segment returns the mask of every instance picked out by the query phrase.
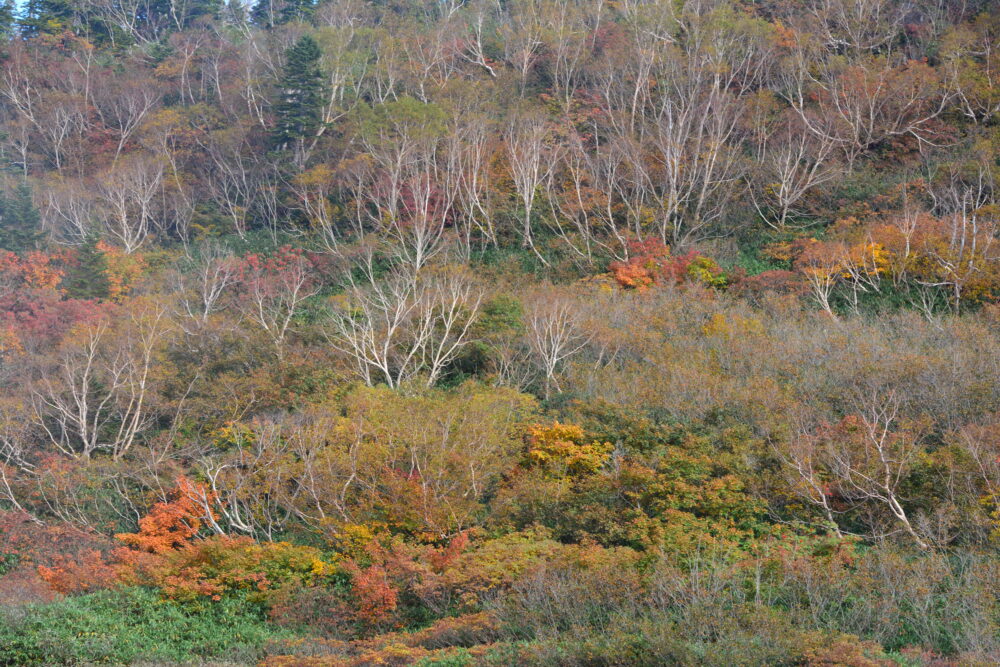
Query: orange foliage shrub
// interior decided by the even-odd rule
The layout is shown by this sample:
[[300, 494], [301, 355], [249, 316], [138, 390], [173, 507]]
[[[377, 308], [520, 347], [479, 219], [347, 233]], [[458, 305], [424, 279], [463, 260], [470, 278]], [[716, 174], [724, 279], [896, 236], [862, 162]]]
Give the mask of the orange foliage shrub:
[[86, 550], [73, 557], [59, 556], [51, 567], [40, 565], [37, 569], [38, 574], [50, 587], [53, 591], [63, 594], [79, 594], [112, 587], [119, 580], [120, 572], [118, 565], [107, 562], [101, 552], [94, 550]]
[[122, 302], [130, 290], [138, 281], [146, 267], [144, 258], [136, 253], [128, 254], [122, 249], [102, 241], [97, 242], [96, 247], [104, 256], [106, 264], [106, 274], [109, 288], [108, 296], [111, 301], [118, 303]]
[[645, 241], [633, 241], [629, 246], [630, 256], [627, 261], [610, 263], [609, 268], [614, 278], [620, 286], [627, 288], [644, 289], [651, 286], [657, 282], [670, 258], [670, 248], [659, 240], [652, 239]]
[[143, 517], [139, 523], [139, 532], [117, 534], [116, 538], [140, 551], [162, 554], [186, 545], [188, 541], [198, 533], [201, 528], [205, 510], [195, 499], [200, 496], [208, 498], [209, 505], [213, 500], [202, 485], [195, 485], [182, 477], [178, 481], [171, 501], [156, 503], [147, 516]]
[[196, 492], [205, 492], [181, 477], [172, 493], [173, 500], [156, 503], [147, 516], [140, 519], [140, 532], [117, 534], [117, 538], [132, 547], [114, 549], [109, 554], [95, 549], [66, 548], [73, 553], [59, 553], [49, 558], [47, 563], [38, 565], [38, 573], [55, 591], [68, 594], [86, 592], [109, 587], [121, 582], [134, 583], [142, 579], [138, 572], [156, 562], [146, 556], [166, 554], [187, 544], [201, 528], [202, 507], [193, 500]]
[[628, 260], [610, 263], [609, 268], [612, 276], [621, 287], [642, 290], [658, 284], [679, 284], [689, 280], [716, 287], [725, 286], [726, 280], [721, 268], [712, 260], [693, 250], [683, 255], [675, 256], [670, 255], [670, 247], [655, 238], [644, 241], [635, 241], [630, 244], [630, 256]]
[[214, 500], [203, 487], [181, 477], [169, 501], [156, 503], [147, 515], [141, 519], [139, 532], [116, 535], [129, 546], [115, 549], [106, 555], [95, 549], [79, 551], [73, 556], [61, 555], [38, 567], [38, 573], [54, 590], [63, 593], [79, 593], [122, 584], [155, 586], [170, 599], [192, 601], [207, 597], [218, 601], [224, 593], [240, 590], [261, 596], [287, 584], [296, 587], [313, 586], [334, 572], [333, 566], [323, 560], [319, 549], [282, 543], [258, 543], [248, 536], [217, 535], [204, 539], [195, 539], [206, 517], [204, 507], [198, 499]]
[[219, 535], [185, 544], [174, 550], [157, 554], [145, 554], [136, 559], [122, 559], [133, 568], [122, 576], [130, 576], [135, 582], [159, 587], [166, 597], [177, 600], [194, 601], [204, 597], [219, 600], [227, 592], [244, 591], [263, 601], [271, 591], [285, 585], [302, 587], [315, 585], [333, 571], [332, 566], [322, 560], [319, 550], [286, 543], [258, 543], [249, 537]]
[[111, 544], [102, 536], [66, 525], [40, 525], [31, 521], [27, 514], [19, 512], [0, 512], [0, 566], [9, 557], [17, 557], [17, 567], [0, 579], [0, 599], [13, 595], [13, 588], [21, 589], [21, 594], [30, 594], [30, 601], [45, 599], [53, 592], [68, 594], [91, 591], [111, 585], [116, 575], [106, 562], [105, 555]]
[[56, 289], [60, 283], [65, 273], [59, 264], [64, 258], [60, 256], [32, 250], [21, 257], [11, 252], [0, 252], [0, 276], [4, 277], [9, 281], [17, 281], [27, 288], [32, 289]]

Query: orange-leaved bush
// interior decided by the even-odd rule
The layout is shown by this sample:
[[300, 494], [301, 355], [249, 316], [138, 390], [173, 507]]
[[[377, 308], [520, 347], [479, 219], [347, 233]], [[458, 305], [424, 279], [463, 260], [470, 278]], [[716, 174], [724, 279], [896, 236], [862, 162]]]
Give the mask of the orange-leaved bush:
[[55, 592], [67, 595], [85, 593], [111, 587], [118, 582], [120, 571], [116, 564], [107, 562], [101, 552], [96, 550], [85, 550], [73, 557], [65, 556], [57, 556], [51, 566], [39, 565], [37, 571], [40, 578]]
[[[196, 484], [182, 477], [178, 479], [176, 487], [171, 493], [172, 500], [155, 504], [148, 514], [140, 520], [138, 533], [118, 533], [115, 537], [139, 551], [161, 554], [183, 546], [198, 533], [206, 516], [205, 504], [210, 507], [214, 497], [204, 489], [204, 485]], [[200, 498], [206, 501], [204, 505], [197, 500]]]
[[335, 573], [336, 569], [316, 548], [286, 543], [258, 542], [247, 536], [214, 535], [203, 539], [195, 539], [205, 520], [214, 518], [205, 507], [216, 500], [203, 486], [181, 478], [168, 501], [155, 504], [147, 515], [140, 520], [139, 532], [118, 534], [117, 538], [129, 546], [114, 549], [107, 558], [93, 550], [60, 560], [51, 567], [38, 567], [40, 576], [57, 592], [68, 593], [84, 592], [120, 584], [154, 586], [167, 598], [190, 602], [205, 598], [218, 600], [227, 592], [243, 591], [258, 601], [264, 601], [270, 592], [284, 586], [299, 588], [316, 585]]
[[650, 239], [645, 241], [634, 241], [629, 244], [630, 255], [628, 260], [612, 262], [609, 267], [612, 277], [621, 287], [642, 290], [656, 285], [679, 284], [690, 281], [713, 287], [722, 287], [726, 285], [727, 279], [716, 262], [694, 250], [682, 255], [671, 256], [670, 247], [657, 239]]
[[266, 601], [271, 593], [281, 587], [290, 586], [297, 589], [313, 586], [323, 582], [337, 570], [333, 565], [323, 560], [321, 552], [313, 547], [293, 545], [286, 542], [258, 542], [247, 536], [217, 535], [188, 543], [175, 550], [138, 559], [131, 574], [135, 582], [158, 587], [167, 598], [190, 602], [206, 597], [219, 601], [224, 594], [240, 591], [249, 594], [252, 600]]
[[0, 251], [0, 277], [6, 282], [19, 285], [31, 289], [56, 289], [64, 276], [65, 270], [62, 265], [66, 260], [66, 256], [62, 254], [53, 254], [36, 251], [31, 251], [19, 256], [12, 252]]
[[117, 548], [107, 555], [95, 549], [84, 550], [72, 556], [61, 554], [50, 564], [37, 567], [39, 576], [55, 591], [67, 594], [84, 592], [110, 587], [118, 583], [136, 583], [145, 579], [144, 571], [155, 569], [161, 556], [186, 546], [201, 528], [205, 509], [196, 499], [200, 497], [210, 502], [214, 500], [204, 487], [181, 477], [170, 494], [170, 500], [156, 503], [145, 517], [140, 519], [138, 533], [118, 533], [115, 537], [132, 548]]
[[115, 303], [121, 303], [139, 280], [146, 269], [146, 261], [142, 256], [136, 253], [126, 253], [124, 249], [101, 240], [97, 242], [96, 247], [103, 255], [107, 267], [105, 272], [108, 280], [108, 298]]

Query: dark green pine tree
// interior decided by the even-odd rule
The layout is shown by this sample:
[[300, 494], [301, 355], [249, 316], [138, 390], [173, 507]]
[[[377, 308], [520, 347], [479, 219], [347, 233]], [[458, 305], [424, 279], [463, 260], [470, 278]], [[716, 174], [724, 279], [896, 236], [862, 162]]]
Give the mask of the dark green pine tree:
[[68, 30], [73, 30], [76, 19], [76, 11], [72, 0], [27, 0], [24, 6], [24, 12], [20, 20], [21, 31], [24, 36], [30, 37], [42, 34], [58, 34]]
[[280, 8], [275, 0], [258, 0], [253, 6], [250, 11], [250, 17], [253, 22], [259, 26], [266, 28], [270, 28], [274, 26], [277, 20], [278, 12]]
[[77, 252], [76, 263], [68, 269], [61, 283], [69, 298], [82, 299], [106, 299], [109, 295], [110, 286], [107, 275], [107, 260], [103, 252], [97, 246], [99, 238], [95, 235], [90, 235]]
[[207, 19], [214, 20], [218, 18], [223, 8], [223, 0], [193, 0], [183, 3], [183, 10], [179, 12], [177, 8], [180, 3], [169, 0], [159, 0], [156, 4], [159, 13], [174, 23], [173, 28], [184, 30], [189, 28], [199, 21]]
[[258, 25], [268, 28], [296, 21], [308, 21], [312, 16], [315, 10], [315, 3], [311, 0], [258, 0], [251, 10], [251, 18]]
[[17, 22], [16, 5], [14, 0], [3, 0], [0, 4], [0, 39], [5, 40], [11, 39], [16, 33]]
[[0, 248], [11, 251], [20, 252], [36, 249], [43, 236], [40, 224], [40, 215], [33, 202], [30, 186], [25, 181], [21, 181], [11, 196], [0, 196]]
[[308, 21], [312, 16], [316, 7], [311, 0], [284, 0], [279, 11], [277, 19], [279, 24], [284, 24], [299, 21]]
[[322, 122], [322, 108], [326, 86], [320, 66], [321, 50], [313, 38], [307, 35], [300, 38], [286, 53], [286, 61], [275, 107], [277, 119], [273, 137], [275, 147], [279, 150], [289, 150], [301, 147], [305, 139], [315, 135]]

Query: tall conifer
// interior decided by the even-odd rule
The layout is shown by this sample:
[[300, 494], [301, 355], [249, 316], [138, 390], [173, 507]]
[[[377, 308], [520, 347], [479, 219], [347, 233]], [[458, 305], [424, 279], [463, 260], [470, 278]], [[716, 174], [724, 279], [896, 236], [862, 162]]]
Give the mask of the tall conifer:
[[99, 240], [96, 235], [90, 235], [77, 252], [77, 261], [68, 271], [61, 284], [69, 297], [80, 299], [102, 299], [107, 298], [110, 292], [110, 286], [107, 274], [107, 259], [104, 253], [97, 245]]
[[276, 107], [277, 121], [274, 133], [274, 144], [280, 150], [289, 150], [306, 138], [315, 135], [322, 121], [322, 107], [325, 88], [323, 76], [319, 64], [322, 53], [319, 46], [312, 37], [305, 35], [287, 50], [285, 67], [280, 85]]
[[33, 202], [31, 194], [31, 189], [27, 182], [21, 181], [10, 196], [0, 196], [0, 249], [18, 252], [35, 249], [42, 238], [42, 234], [40, 226], [40, 215]]

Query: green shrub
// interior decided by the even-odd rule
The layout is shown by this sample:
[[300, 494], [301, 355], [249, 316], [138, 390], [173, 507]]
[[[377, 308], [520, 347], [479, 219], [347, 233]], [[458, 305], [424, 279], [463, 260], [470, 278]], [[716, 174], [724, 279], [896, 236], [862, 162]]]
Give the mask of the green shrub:
[[14, 610], [0, 611], [0, 664], [21, 665], [47, 665], [93, 663], [128, 664], [140, 661], [176, 664], [211, 659], [224, 659], [239, 662], [254, 662], [260, 658], [265, 641], [283, 636], [284, 631], [268, 624], [261, 609], [242, 598], [228, 597], [217, 603], [196, 609], [163, 599], [154, 591], [142, 588], [125, 588], [66, 598], [52, 603], [33, 605]]

